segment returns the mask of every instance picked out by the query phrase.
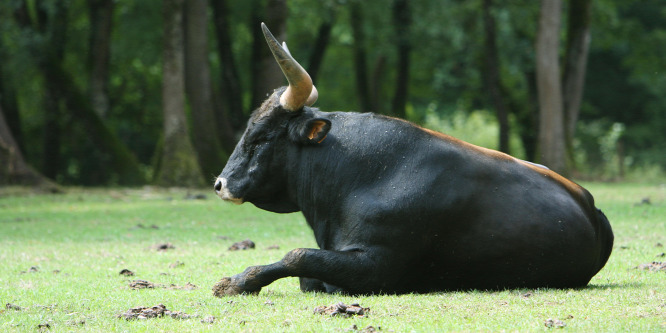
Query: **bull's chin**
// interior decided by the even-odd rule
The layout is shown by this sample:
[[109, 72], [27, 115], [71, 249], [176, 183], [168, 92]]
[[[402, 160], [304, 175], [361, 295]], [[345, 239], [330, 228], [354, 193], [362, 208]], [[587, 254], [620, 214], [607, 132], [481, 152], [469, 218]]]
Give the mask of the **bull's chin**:
[[251, 200], [250, 202], [259, 208], [265, 210], [277, 213], [290, 213], [300, 211], [300, 209], [295, 205], [289, 203], [281, 202], [262, 202]]
[[221, 197], [221, 198], [223, 201], [232, 203], [238, 205], [243, 204], [244, 202], [242, 198], [236, 198], [230, 197], [226, 196], [228, 197]]

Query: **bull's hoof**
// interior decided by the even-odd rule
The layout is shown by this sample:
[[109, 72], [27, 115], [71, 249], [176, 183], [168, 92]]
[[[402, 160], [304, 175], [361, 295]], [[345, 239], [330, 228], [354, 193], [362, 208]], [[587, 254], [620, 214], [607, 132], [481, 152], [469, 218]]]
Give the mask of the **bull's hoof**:
[[213, 295], [217, 297], [232, 296], [242, 294], [255, 294], [253, 295], [259, 294], [261, 289], [257, 290], [247, 290], [238, 285], [233, 279], [229, 277], [225, 277], [215, 284], [212, 289]]

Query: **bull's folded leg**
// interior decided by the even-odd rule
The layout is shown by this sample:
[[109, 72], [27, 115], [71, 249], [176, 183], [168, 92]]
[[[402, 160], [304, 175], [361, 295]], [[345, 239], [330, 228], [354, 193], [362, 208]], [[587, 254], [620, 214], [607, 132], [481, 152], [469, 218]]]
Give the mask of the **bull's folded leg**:
[[306, 292], [326, 292], [326, 287], [325, 287], [323, 282], [317, 279], [308, 278], [304, 277], [300, 277], [299, 279], [301, 291]]
[[372, 293], [384, 291], [391, 292], [391, 286], [395, 275], [389, 274], [384, 267], [377, 264], [383, 262], [391, 262], [378, 251], [367, 252], [361, 251], [335, 251], [311, 249], [296, 249], [291, 251], [281, 260], [270, 265], [249, 267], [242, 273], [222, 279], [213, 288], [214, 295], [220, 297], [226, 295], [234, 295], [244, 293], [254, 294], [260, 292], [261, 288], [280, 278], [292, 276], [303, 278], [310, 283], [315, 279], [324, 283], [319, 285], [305, 285], [316, 287], [327, 285], [339, 286], [338, 291], [343, 291], [349, 293]]

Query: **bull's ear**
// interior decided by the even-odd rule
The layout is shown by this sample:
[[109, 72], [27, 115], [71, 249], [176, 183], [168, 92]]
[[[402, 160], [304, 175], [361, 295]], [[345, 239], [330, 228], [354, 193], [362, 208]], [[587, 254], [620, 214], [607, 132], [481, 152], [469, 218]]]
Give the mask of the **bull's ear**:
[[290, 129], [290, 136], [293, 141], [304, 144], [317, 144], [322, 142], [326, 137], [331, 127], [331, 123], [328, 119], [318, 118], [310, 118], [293, 124]]

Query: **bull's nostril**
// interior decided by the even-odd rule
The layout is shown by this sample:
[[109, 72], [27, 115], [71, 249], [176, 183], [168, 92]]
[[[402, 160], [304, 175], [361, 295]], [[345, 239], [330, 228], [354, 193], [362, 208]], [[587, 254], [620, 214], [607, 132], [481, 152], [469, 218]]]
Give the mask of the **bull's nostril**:
[[220, 191], [222, 187], [222, 183], [220, 179], [217, 179], [214, 186], [215, 191], [218, 192]]

